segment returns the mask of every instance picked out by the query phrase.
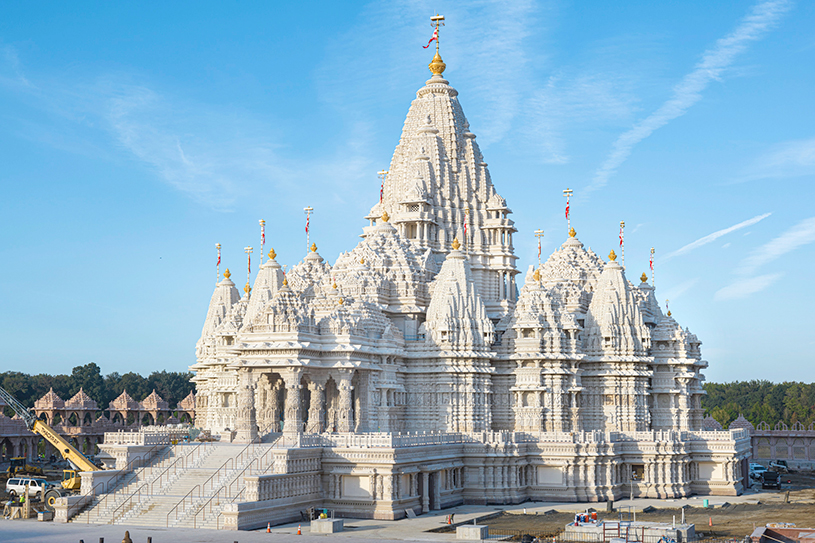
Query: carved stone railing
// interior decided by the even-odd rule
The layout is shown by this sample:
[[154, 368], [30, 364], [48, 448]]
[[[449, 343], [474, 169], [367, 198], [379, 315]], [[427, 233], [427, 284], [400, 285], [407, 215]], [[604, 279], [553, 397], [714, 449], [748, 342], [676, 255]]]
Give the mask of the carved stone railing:
[[272, 500], [283, 498], [291, 499], [299, 496], [318, 495], [322, 492], [320, 471], [305, 473], [279, 474], [245, 477], [246, 487], [244, 498], [248, 502]]
[[128, 432], [121, 431], [117, 432], [107, 432], [104, 436], [104, 445], [123, 445], [144, 446], [167, 445], [174, 441], [180, 441], [184, 436], [188, 435], [188, 430], [184, 428], [164, 427], [159, 426], [142, 428], [138, 431]]

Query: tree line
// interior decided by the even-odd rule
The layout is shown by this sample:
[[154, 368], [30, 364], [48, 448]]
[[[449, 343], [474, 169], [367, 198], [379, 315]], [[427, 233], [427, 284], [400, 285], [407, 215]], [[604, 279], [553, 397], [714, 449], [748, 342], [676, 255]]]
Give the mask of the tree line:
[[[93, 362], [85, 365], [74, 367], [70, 375], [28, 374], [14, 371], [0, 372], [0, 385], [26, 407], [33, 408], [34, 402], [46, 394], [51, 389], [64, 400], [68, 400], [82, 388], [87, 395], [97, 403], [100, 413], [108, 409], [108, 404], [125, 390], [135, 401], [141, 401], [154, 390], [174, 409], [179, 401], [186, 397], [194, 388], [194, 384], [189, 381], [194, 375], [189, 372], [153, 372], [147, 378], [131, 371], [122, 375], [116, 372], [102, 376], [99, 366]], [[7, 406], [4, 411], [8, 417], [14, 414]]]
[[702, 407], [725, 428], [741, 414], [755, 426], [764, 420], [772, 427], [780, 421], [790, 426], [800, 421], [805, 427], [815, 420], [815, 383], [810, 384], [795, 382], [774, 383], [764, 380], [749, 381], [726, 383], [705, 383], [703, 387], [707, 394], [702, 398]]

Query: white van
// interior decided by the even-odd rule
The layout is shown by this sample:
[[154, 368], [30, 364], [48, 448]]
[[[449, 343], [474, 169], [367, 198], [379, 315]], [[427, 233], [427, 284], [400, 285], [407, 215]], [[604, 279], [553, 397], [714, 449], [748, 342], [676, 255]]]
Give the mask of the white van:
[[49, 483], [43, 479], [21, 478], [15, 477], [9, 479], [6, 484], [6, 491], [12, 499], [24, 493], [26, 485], [29, 485], [29, 497], [35, 497], [41, 500], [49, 486]]

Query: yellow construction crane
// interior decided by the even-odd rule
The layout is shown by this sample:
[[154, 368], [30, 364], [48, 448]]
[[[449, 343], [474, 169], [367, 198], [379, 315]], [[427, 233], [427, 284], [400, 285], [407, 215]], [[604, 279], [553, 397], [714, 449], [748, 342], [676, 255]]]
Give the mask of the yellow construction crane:
[[45, 494], [44, 499], [47, 505], [52, 508], [56, 499], [62, 496], [79, 490], [81, 483], [81, 472], [101, 470], [78, 450], [49, 426], [40, 420], [4, 389], [0, 386], [0, 397], [25, 423], [28, 429], [46, 439], [74, 469], [63, 470], [62, 490], [55, 488], [50, 488]]

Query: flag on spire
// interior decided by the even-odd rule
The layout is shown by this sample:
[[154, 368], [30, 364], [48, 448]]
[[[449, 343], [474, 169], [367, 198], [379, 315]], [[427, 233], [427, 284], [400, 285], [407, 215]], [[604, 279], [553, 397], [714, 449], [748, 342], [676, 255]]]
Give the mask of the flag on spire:
[[425, 49], [429, 47], [432, 42], [437, 40], [438, 38], [438, 27], [436, 27], [431, 38], [426, 46], [423, 46]]
[[565, 211], [565, 218], [569, 219], [569, 201], [567, 198], [567, 205]]
[[622, 224], [621, 224], [619, 236], [620, 243], [620, 247], [624, 246], [623, 245], [623, 228]]
[[311, 215], [307, 214], [307, 219], [305, 228], [305, 232], [308, 236], [309, 232], [309, 228], [310, 216]]
[[650, 269], [653, 271], [654, 269], [653, 254], [652, 254], [649, 260]]

